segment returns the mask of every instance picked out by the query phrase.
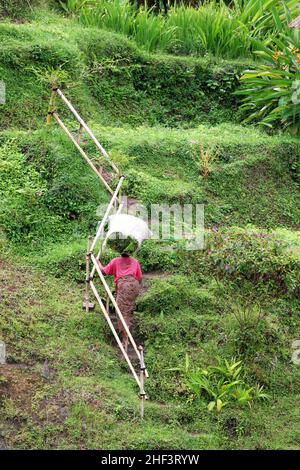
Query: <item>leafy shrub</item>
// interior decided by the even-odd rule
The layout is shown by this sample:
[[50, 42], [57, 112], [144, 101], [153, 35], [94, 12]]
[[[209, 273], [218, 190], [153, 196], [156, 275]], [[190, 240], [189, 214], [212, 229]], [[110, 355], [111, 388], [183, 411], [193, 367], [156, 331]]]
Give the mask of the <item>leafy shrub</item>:
[[170, 277], [166, 280], [154, 280], [151, 289], [142, 297], [138, 301], [139, 310], [142, 310], [144, 314], [148, 314], [152, 316], [156, 316], [163, 312], [166, 315], [174, 315], [176, 312], [181, 311], [183, 305], [186, 308], [195, 310], [197, 316], [201, 313], [207, 313], [211, 310], [215, 303], [214, 295], [205, 288], [200, 288], [188, 278], [180, 275]]
[[236, 281], [249, 280], [255, 284], [262, 284], [282, 291], [296, 294], [299, 281], [299, 262], [296, 257], [289, 253], [287, 243], [279, 239], [274, 235], [249, 229], [245, 230], [238, 228], [231, 228], [230, 230], [220, 231], [216, 233], [211, 233], [208, 239], [205, 258], [205, 262], [223, 276], [227, 276]]
[[246, 383], [244, 377], [242, 361], [230, 362], [225, 359], [218, 358], [218, 366], [209, 366], [205, 369], [198, 368], [192, 372], [187, 365], [184, 375], [187, 387], [191, 393], [191, 400], [200, 399], [203, 397], [210, 400], [207, 406], [209, 411], [216, 409], [218, 413], [229, 403], [236, 404], [242, 406], [247, 404], [250, 406], [256, 399], [267, 399], [269, 397], [258, 384], [256, 387], [249, 387]]
[[274, 21], [277, 18], [279, 25], [280, 32], [278, 37], [271, 38], [267, 41], [254, 41], [253, 46], [257, 55], [264, 60], [265, 64], [259, 65], [253, 70], [247, 70], [241, 78], [242, 88], [235, 93], [244, 96], [243, 100], [242, 109], [249, 114], [245, 121], [249, 123], [253, 121], [265, 126], [271, 127], [280, 125], [298, 135], [300, 131], [299, 123], [300, 109], [299, 99], [300, 59], [299, 41], [300, 37], [299, 30], [290, 30], [286, 25], [281, 22], [274, 12]]
[[39, 201], [46, 189], [45, 183], [34, 168], [26, 164], [25, 157], [18, 150], [13, 142], [9, 142], [0, 148], [0, 169], [1, 173], [0, 192], [0, 198], [1, 202], [0, 211], [0, 220], [1, 226], [5, 231], [10, 239], [20, 241], [22, 237], [28, 235], [28, 231], [30, 230], [30, 226], [42, 223], [41, 214], [39, 210]]
[[22, 18], [28, 11], [32, 11], [33, 7], [39, 4], [41, 0], [4, 0], [4, 2], [1, 2], [0, 9], [0, 17], [3, 16], [8, 16], [12, 18]]

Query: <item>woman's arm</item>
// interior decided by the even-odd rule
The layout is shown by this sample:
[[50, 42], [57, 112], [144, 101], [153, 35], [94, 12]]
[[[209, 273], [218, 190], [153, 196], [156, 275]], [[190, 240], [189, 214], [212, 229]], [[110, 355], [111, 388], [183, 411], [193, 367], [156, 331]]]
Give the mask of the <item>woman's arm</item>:
[[101, 270], [102, 272], [104, 268], [104, 267], [100, 261], [101, 260], [97, 260], [99, 266]]
[[110, 261], [110, 262], [107, 266], [103, 266], [99, 259], [97, 261], [102, 273], [105, 275], [114, 275], [115, 271], [115, 261], [114, 259]]

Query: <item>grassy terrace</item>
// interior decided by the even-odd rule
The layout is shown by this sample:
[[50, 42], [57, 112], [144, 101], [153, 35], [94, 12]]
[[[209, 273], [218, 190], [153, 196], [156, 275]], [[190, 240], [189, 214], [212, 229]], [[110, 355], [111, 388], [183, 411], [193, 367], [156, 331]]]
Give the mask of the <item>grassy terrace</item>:
[[[299, 138], [280, 133], [271, 135], [240, 123], [239, 98], [231, 93], [239, 87], [238, 78], [244, 69], [254, 66], [252, 58], [227, 60], [210, 56], [198, 57], [149, 52], [121, 34], [83, 25], [52, 10], [34, 9], [23, 22], [0, 21], [0, 79], [6, 82], [7, 103], [0, 106], [0, 270], [1, 274], [0, 339], [6, 342], [8, 364], [0, 369], [0, 447], [23, 449], [299, 449], [299, 398], [300, 366], [291, 362], [293, 341], [299, 339]], [[86, 315], [81, 310], [85, 263], [86, 236], [94, 233], [98, 220], [96, 212], [99, 203], [108, 201], [105, 191], [56, 125], [45, 126], [49, 93], [49, 80], [58, 75], [63, 89], [126, 176], [126, 194], [148, 206], [152, 203], [203, 203], [205, 208], [205, 245], [203, 250], [186, 251], [181, 243], [170, 239], [167, 245], [173, 249], [166, 252], [164, 244], [147, 241], [138, 254], [146, 278], [135, 314], [134, 335], [145, 344], [147, 367], [151, 377], [147, 384], [148, 401], [144, 423], [140, 423], [136, 386], [118, 355], [107, 326], [99, 311]], [[208, 411], [209, 394], [192, 394], [188, 381], [196, 368], [208, 369], [216, 364], [219, 356], [221, 363], [241, 360], [243, 386], [252, 390], [251, 406], [231, 399], [221, 411]], [[58, 110], [71, 128], [76, 128], [59, 103]], [[267, 395], [267, 399], [259, 398], [257, 383]], [[83, 141], [86, 149], [96, 162], [94, 150]], [[107, 261], [113, 253], [108, 250], [103, 261]], [[213, 378], [209, 385], [214, 390]]]

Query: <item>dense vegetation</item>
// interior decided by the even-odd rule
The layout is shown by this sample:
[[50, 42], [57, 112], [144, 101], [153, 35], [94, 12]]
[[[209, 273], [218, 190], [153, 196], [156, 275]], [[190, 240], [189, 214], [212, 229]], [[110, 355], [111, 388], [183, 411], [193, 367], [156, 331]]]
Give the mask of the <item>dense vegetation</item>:
[[249, 57], [251, 53], [251, 38], [268, 37], [274, 30], [272, 23], [272, 16], [275, 6], [279, 17], [285, 17], [287, 13], [290, 19], [296, 9], [298, 3], [294, 0], [290, 0], [286, 2], [279, 2], [275, 0], [268, 0], [264, 2], [257, 0], [235, 0], [227, 4], [222, 1], [209, 1], [199, 2], [199, 6], [187, 6], [178, 4], [169, 8], [167, 15], [161, 14], [153, 15], [153, 9], [146, 4], [138, 8], [134, 2], [123, 2], [118, 0], [113, 2], [92, 0], [85, 1], [79, 0], [68, 0], [61, 5], [67, 14], [77, 16], [81, 23], [88, 26], [97, 26], [118, 32], [132, 38], [141, 46], [150, 51], [157, 50], [179, 54], [200, 54], [210, 53], [215, 56], [232, 58]]
[[[299, 413], [296, 404], [299, 399], [300, 366], [291, 362], [294, 341], [299, 339], [299, 144], [298, 136], [276, 131], [282, 118], [287, 128], [297, 134], [297, 114], [280, 114], [277, 105], [281, 98], [269, 93], [277, 79], [271, 71], [281, 61], [278, 73], [298, 75], [297, 50], [291, 50], [289, 56], [274, 54], [275, 49], [288, 47], [298, 33], [283, 34], [288, 17], [282, 2], [264, 2], [264, 11], [253, 11], [258, 2], [204, 2], [198, 10], [181, 6], [170, 10], [166, 18], [124, 3], [68, 0], [63, 10], [59, 2], [23, 2], [28, 8], [19, 9], [20, 2], [12, 2], [0, 11], [0, 80], [6, 81], [7, 103], [0, 106], [0, 151], [1, 297], [0, 336], [7, 344], [8, 365], [0, 369], [0, 446], [14, 448], [229, 449], [299, 449]], [[148, 276], [135, 313], [134, 335], [145, 344], [147, 367], [151, 375], [146, 387], [149, 396], [144, 423], [139, 421], [137, 389], [118, 357], [107, 327], [98, 310], [86, 316], [81, 309], [87, 235], [95, 232], [98, 204], [107, 201], [107, 194], [56, 124], [44, 125], [52, 80], [59, 80], [62, 88], [88, 122], [112, 158], [126, 175], [126, 194], [148, 206], [152, 203], [203, 203], [205, 208], [205, 249], [187, 252], [183, 243], [171, 239], [168, 243], [146, 242], [137, 256]], [[219, 18], [213, 13], [220, 11], [232, 28], [244, 21], [263, 54], [261, 60], [248, 41], [243, 50], [225, 46], [226, 39], [205, 20], [214, 40], [209, 51], [192, 38], [197, 33], [174, 24], [186, 14], [197, 18], [212, 11], [212, 23]], [[253, 115], [255, 106], [274, 111], [274, 121], [265, 113], [251, 116], [252, 121], [276, 124], [271, 135], [250, 125], [241, 125], [240, 92], [247, 97], [245, 103]], [[175, 44], [163, 48], [159, 39], [150, 47], [141, 31], [152, 32], [149, 23], [163, 26]], [[124, 30], [121, 12], [127, 8], [129, 21], [146, 21], [138, 36]], [[91, 7], [101, 12], [93, 16], [93, 26], [86, 20]], [[71, 129], [75, 125], [58, 103], [58, 108]], [[285, 97], [292, 91], [285, 79], [281, 89]], [[97, 162], [95, 151], [85, 143], [89, 155]], [[119, 28], [111, 19], [119, 8]], [[246, 80], [255, 81], [255, 95], [248, 90], [254, 85]], [[274, 12], [279, 12], [280, 19], [274, 24]], [[233, 37], [234, 29], [228, 29], [227, 38]], [[104, 262], [114, 253], [107, 251]]]

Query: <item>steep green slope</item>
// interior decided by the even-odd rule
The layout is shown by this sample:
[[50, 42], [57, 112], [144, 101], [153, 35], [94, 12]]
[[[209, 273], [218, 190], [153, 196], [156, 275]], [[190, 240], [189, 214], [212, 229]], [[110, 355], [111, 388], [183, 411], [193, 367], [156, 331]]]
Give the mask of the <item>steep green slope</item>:
[[0, 76], [7, 84], [7, 106], [1, 110], [1, 129], [8, 127], [23, 128], [32, 128], [38, 126], [44, 118], [49, 94], [49, 86], [46, 81], [58, 73], [65, 88], [69, 88], [70, 99], [76, 97], [78, 109], [106, 124], [113, 122], [117, 124], [162, 124], [176, 126], [190, 123], [217, 122], [233, 119], [236, 113], [236, 100], [230, 93], [237, 85], [237, 77], [246, 65], [241, 62], [224, 62], [217, 63], [212, 59], [177, 58], [170, 56], [149, 55], [139, 50], [134, 43], [118, 35], [95, 29], [83, 28], [74, 22], [51, 16], [29, 24], [20, 24], [16, 25], [0, 23]]
[[[298, 422], [295, 404], [299, 398], [300, 368], [291, 362], [293, 341], [299, 339], [299, 211], [299, 140], [284, 136], [269, 136], [252, 128], [223, 121], [238, 120], [235, 100], [230, 93], [237, 85], [236, 74], [243, 68], [243, 64], [181, 57], [147, 55], [125, 38], [102, 31], [84, 28], [53, 13], [35, 13], [33, 22], [22, 24], [0, 23], [0, 79], [6, 81], [7, 103], [0, 106], [0, 148], [1, 300], [0, 336], [7, 344], [9, 364], [0, 370], [0, 435], [9, 448], [118, 448], [167, 449], [256, 448], [267, 449], [300, 448]], [[107, 202], [107, 195], [87, 166], [55, 123], [45, 126], [50, 79], [59, 74], [65, 92], [126, 175], [126, 194], [148, 206], [152, 203], [203, 203], [205, 208], [205, 245], [203, 250], [185, 251], [183, 243], [171, 239], [163, 244], [150, 241], [144, 244], [138, 256], [146, 276], [144, 294], [139, 300], [135, 316], [134, 335], [145, 344], [147, 365], [151, 377], [147, 384], [149, 396], [144, 424], [139, 421], [137, 391], [127, 369], [118, 358], [107, 327], [98, 310], [88, 316], [81, 311], [86, 241], [87, 234], [94, 233], [99, 217], [98, 204]], [[242, 360], [244, 382], [254, 390], [258, 382], [269, 396], [269, 400], [255, 399], [250, 406], [229, 402], [220, 413], [207, 411], [208, 396], [193, 394], [188, 386], [188, 377], [196, 368], [205, 369], [217, 362], [217, 357], [230, 361], [235, 358]], [[58, 102], [58, 109], [72, 130], [75, 126]], [[98, 158], [91, 146], [83, 140], [86, 149], [97, 164]], [[106, 252], [104, 262], [114, 254]]]
[[109, 449], [152, 448], [204, 448], [217, 446], [218, 437], [207, 429], [196, 435], [185, 426], [180, 427], [179, 422], [185, 415], [185, 405], [160, 405], [152, 401], [147, 408], [147, 420], [142, 423], [139, 418], [138, 393], [134, 383], [126, 373], [126, 367], [118, 359], [116, 351], [112, 346], [108, 327], [99, 313], [83, 315], [81, 308], [81, 293], [77, 286], [63, 284], [20, 265], [12, 265], [6, 261], [1, 262], [1, 313], [0, 320], [1, 336], [5, 338], [8, 346], [8, 366], [0, 368], [0, 423], [1, 435], [9, 448]]
[[[237, 126], [202, 127], [188, 130], [172, 130], [142, 127], [135, 129], [124, 128], [100, 127], [92, 122], [91, 126], [127, 178], [125, 186], [128, 196], [138, 198], [141, 203], [148, 206], [152, 203], [204, 203], [206, 228], [216, 225], [226, 226], [251, 224], [263, 228], [273, 228], [278, 225], [295, 228], [299, 220], [299, 192], [297, 164], [299, 160], [299, 146], [297, 140], [286, 137], [269, 137], [256, 131]], [[98, 185], [97, 180], [66, 136], [54, 125], [30, 133], [7, 131], [1, 133], [3, 181], [2, 219], [9, 238], [16, 241], [38, 239], [58, 241], [62, 234], [77, 238], [94, 229], [97, 219], [97, 206], [107, 200], [105, 190]], [[203, 175], [202, 149], [208, 149], [210, 159], [208, 176]], [[90, 144], [86, 149], [97, 165], [98, 157]], [[25, 184], [26, 175], [27, 191], [19, 191]], [[12, 202], [12, 190], [16, 196], [16, 201]]]
[[[147, 383], [150, 400], [146, 407], [146, 417], [143, 423], [139, 421], [137, 391], [134, 382], [120, 362], [112, 345], [110, 332], [99, 311], [86, 315], [81, 310], [81, 289], [71, 281], [53, 279], [14, 261], [6, 250], [1, 256], [7, 259], [1, 263], [1, 336], [7, 344], [9, 365], [0, 369], [1, 414], [0, 423], [2, 438], [8, 448], [33, 448], [172, 449], [253, 448], [268, 449], [280, 448], [291, 449], [299, 448], [298, 421], [295, 411], [300, 373], [299, 366], [291, 364], [291, 344], [299, 331], [299, 317], [297, 311], [296, 289], [300, 282], [295, 277], [299, 271], [294, 252], [288, 248], [283, 251], [258, 237], [256, 243], [249, 236], [238, 231], [240, 239], [248, 240], [242, 254], [237, 255], [238, 240], [231, 235], [231, 245], [227, 246], [227, 255], [236, 256], [229, 273], [222, 265], [222, 249], [216, 249], [211, 261], [209, 252], [213, 251], [213, 244], [203, 253], [196, 253], [190, 258], [187, 254], [159, 255], [155, 249], [156, 263], [177, 274], [164, 280], [153, 280], [149, 292], [140, 299], [135, 317], [134, 335], [145, 341], [147, 364], [151, 377]], [[187, 352], [192, 363], [204, 367], [215, 362], [217, 356], [230, 358], [234, 355], [242, 358], [248, 385], [263, 384], [272, 401], [257, 403], [250, 408], [227, 405], [220, 415], [207, 412], [205, 401], [191, 401], [182, 373]], [[243, 317], [246, 307], [250, 310], [245, 324]], [[255, 257], [257, 261], [254, 268], [249, 261]], [[149, 252], [145, 259], [149, 264]], [[289, 432], [282, 432], [286, 426]]]

